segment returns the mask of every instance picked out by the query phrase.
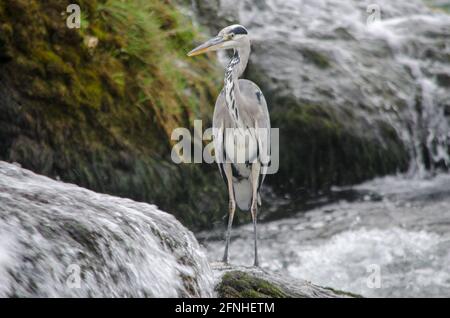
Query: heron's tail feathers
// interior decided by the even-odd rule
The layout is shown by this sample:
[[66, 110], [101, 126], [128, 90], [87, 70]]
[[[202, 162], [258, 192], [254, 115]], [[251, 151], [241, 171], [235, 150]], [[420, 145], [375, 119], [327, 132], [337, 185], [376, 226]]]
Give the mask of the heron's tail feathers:
[[250, 210], [252, 198], [252, 189], [250, 181], [247, 179], [242, 179], [242, 180], [234, 182], [233, 185], [234, 192], [236, 203], [239, 208], [244, 211], [246, 211]]

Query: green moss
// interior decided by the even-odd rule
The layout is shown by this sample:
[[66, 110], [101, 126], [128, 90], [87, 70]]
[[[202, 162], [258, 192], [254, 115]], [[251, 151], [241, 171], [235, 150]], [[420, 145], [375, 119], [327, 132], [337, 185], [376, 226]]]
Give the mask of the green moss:
[[328, 58], [323, 54], [322, 53], [305, 48], [301, 52], [303, 56], [306, 60], [307, 61], [314, 64], [318, 67], [324, 69], [329, 67], [330, 66], [330, 62]]
[[439, 11], [447, 13], [450, 13], [450, 5], [449, 3], [441, 2], [434, 0], [426, 0], [426, 4], [433, 9]]
[[[12, 53], [9, 47], [8, 48], [8, 44], [11, 40], [12, 36], [12, 28], [10, 24], [6, 23], [2, 23], [1, 25], [0, 23], [0, 63], [9, 61], [13, 58]], [[1, 12], [0, 10], [0, 14], [1, 16]]]
[[377, 128], [380, 132], [380, 138], [368, 137], [354, 132], [351, 123], [356, 121], [351, 113], [338, 113], [329, 107], [320, 105], [306, 104], [293, 98], [281, 100], [275, 103], [281, 106], [272, 112], [273, 127], [283, 127], [280, 131], [280, 171], [275, 175], [271, 176], [271, 181], [278, 185], [277, 190], [282, 191], [294, 192], [299, 188], [306, 189], [313, 195], [320, 191], [327, 190], [333, 185], [343, 185], [357, 183], [369, 178], [406, 169], [409, 155], [395, 132], [391, 127], [380, 122]]
[[[259, 278], [255, 273], [238, 270], [235, 270], [224, 273], [219, 284], [215, 287], [218, 298], [293, 298], [316, 297], [320, 297], [320, 295], [327, 295], [333, 297], [344, 297], [359, 298], [362, 296], [351, 293], [326, 287], [325, 288], [317, 286], [310, 285], [304, 289], [300, 286], [296, 288], [285, 286], [281, 283]], [[317, 293], [310, 290], [312, 289], [317, 289]]]
[[258, 278], [244, 272], [238, 271], [233, 271], [224, 274], [221, 282], [216, 288], [219, 298], [287, 298], [291, 297], [290, 295], [277, 286], [263, 279]]
[[[20, 105], [0, 100], [0, 150], [1, 159], [20, 162], [25, 168], [99, 191], [154, 203], [184, 220], [192, 228], [210, 227], [210, 215], [221, 215], [223, 210], [219, 203], [212, 205], [205, 203], [204, 191], [214, 192], [223, 197], [222, 185], [215, 170], [201, 166], [177, 166], [170, 161], [171, 133], [174, 127], [191, 127], [193, 118], [202, 118], [210, 121], [214, 100], [220, 85], [216, 64], [205, 56], [194, 60], [187, 58], [186, 53], [200, 36], [189, 20], [180, 14], [170, 2], [135, 0], [78, 1], [82, 14], [81, 29], [68, 29], [65, 24], [66, 8], [70, 1], [17, 0], [0, 2], [0, 79], [4, 96], [9, 96], [11, 89]], [[87, 44], [89, 39], [98, 40], [97, 46], [89, 48]], [[212, 180], [204, 175], [212, 172]], [[210, 186], [211, 180], [217, 181], [214, 186]]]

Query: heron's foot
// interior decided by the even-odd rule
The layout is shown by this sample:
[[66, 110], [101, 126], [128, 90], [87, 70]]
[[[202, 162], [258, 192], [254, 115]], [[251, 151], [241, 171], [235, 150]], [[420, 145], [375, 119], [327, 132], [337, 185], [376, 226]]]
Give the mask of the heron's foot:
[[254, 267], [259, 267], [259, 262], [257, 258], [255, 258], [254, 263]]

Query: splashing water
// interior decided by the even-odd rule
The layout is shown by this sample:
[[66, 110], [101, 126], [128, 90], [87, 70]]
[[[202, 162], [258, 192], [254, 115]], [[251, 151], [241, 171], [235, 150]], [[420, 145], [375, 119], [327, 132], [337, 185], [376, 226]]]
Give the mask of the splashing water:
[[[401, 177], [385, 177], [358, 186], [352, 189], [361, 193], [355, 202], [342, 201], [317, 208], [292, 218], [260, 224], [258, 230], [260, 239], [259, 246], [262, 267], [298, 278], [309, 280], [313, 283], [353, 292], [366, 296], [377, 297], [450, 297], [450, 213], [450, 175], [440, 175], [432, 179], [424, 180]], [[251, 224], [234, 229], [230, 250], [230, 262], [249, 266], [253, 258], [253, 230]], [[205, 240], [210, 260], [219, 260], [223, 250], [223, 241]], [[373, 283], [374, 275], [378, 275], [379, 286]]]
[[7, 163], [0, 162], [0, 297], [208, 297], [213, 295], [213, 277], [205, 255], [193, 235], [172, 216], [158, 210], [155, 206], [93, 192], [76, 186], [55, 181]]
[[[427, 57], [429, 46], [419, 47], [426, 43], [425, 39], [434, 28], [438, 36], [450, 36], [450, 17], [443, 15], [434, 16], [416, 15], [412, 16], [392, 19], [375, 23], [368, 28], [369, 32], [375, 36], [386, 41], [390, 46], [395, 61], [409, 72], [416, 83], [410, 92], [409, 96], [399, 95], [405, 100], [407, 107], [400, 115], [403, 119], [397, 122], [391, 121], [399, 134], [409, 148], [411, 160], [409, 174], [418, 177], [425, 177], [429, 169], [433, 170], [438, 164], [447, 169], [450, 158], [448, 152], [450, 132], [449, 119], [445, 115], [444, 106], [448, 97], [449, 90], [436, 84], [437, 68], [450, 74], [450, 66], [443, 62], [431, 60]], [[410, 35], [408, 26], [416, 24], [428, 25], [429, 29], [422, 30], [419, 34]]]

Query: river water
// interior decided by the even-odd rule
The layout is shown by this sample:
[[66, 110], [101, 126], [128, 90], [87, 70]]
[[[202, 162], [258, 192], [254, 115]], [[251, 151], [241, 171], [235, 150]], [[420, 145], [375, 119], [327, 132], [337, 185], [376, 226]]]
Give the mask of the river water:
[[[340, 200], [308, 211], [286, 219], [260, 224], [259, 228], [261, 267], [292, 276], [308, 280], [316, 284], [354, 292], [368, 297], [450, 297], [450, 175], [443, 174], [427, 179], [413, 179], [402, 176], [394, 176], [378, 179], [350, 188], [334, 188], [335, 193], [353, 191], [352, 200]], [[245, 225], [234, 230], [231, 245], [231, 263], [251, 266], [253, 259], [252, 225]], [[224, 244], [222, 240], [207, 239], [204, 243], [207, 248], [210, 260], [217, 260], [221, 258]]]

